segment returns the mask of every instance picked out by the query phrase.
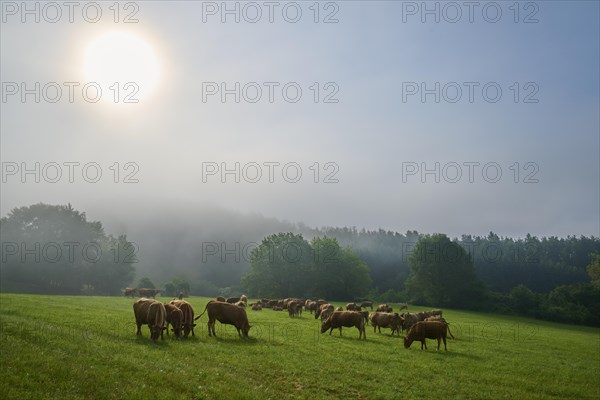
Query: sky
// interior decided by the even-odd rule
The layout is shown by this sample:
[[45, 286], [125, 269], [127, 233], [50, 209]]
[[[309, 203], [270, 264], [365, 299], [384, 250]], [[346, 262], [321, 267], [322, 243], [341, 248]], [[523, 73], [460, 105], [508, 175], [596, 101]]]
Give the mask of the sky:
[[359, 228], [484, 235], [491, 231], [503, 236], [523, 237], [527, 232], [539, 236], [600, 235], [600, 27], [599, 2], [589, 1], [488, 2], [442, 2], [362, 1], [233, 2], [170, 1], [100, 2], [76, 2], [73, 10], [59, 3], [1, 1], [0, 61], [2, 86], [0, 136], [2, 168], [1, 215], [5, 216], [11, 209], [36, 203], [67, 204], [110, 226], [133, 224], [170, 208], [178, 211], [222, 209], [262, 215], [313, 226], [355, 226]]

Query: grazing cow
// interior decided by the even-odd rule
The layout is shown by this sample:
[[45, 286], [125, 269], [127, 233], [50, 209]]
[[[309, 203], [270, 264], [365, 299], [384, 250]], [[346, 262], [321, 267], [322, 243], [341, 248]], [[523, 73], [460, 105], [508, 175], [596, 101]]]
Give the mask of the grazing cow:
[[226, 299], [222, 296], [217, 296], [216, 299], [217, 301], [226, 302]]
[[318, 305], [316, 301], [307, 301], [307, 305], [306, 306], [308, 311], [312, 314], [317, 311]]
[[283, 308], [276, 305], [277, 306], [273, 306], [272, 309], [274, 311], [283, 311]]
[[137, 293], [137, 289], [135, 288], [125, 288], [123, 292], [125, 297], [135, 297]]
[[444, 323], [436, 321], [420, 321], [413, 325], [409, 331], [407, 336], [404, 337], [404, 347], [409, 348], [414, 341], [421, 341], [421, 349], [427, 349], [426, 340], [427, 338], [432, 339], [436, 339], [438, 343], [437, 350], [439, 351], [441, 339], [443, 340], [445, 349], [447, 351], [446, 343], [447, 331], [447, 325]]
[[393, 308], [392, 307], [387, 305], [388, 304], [381, 304], [377, 307], [376, 311], [379, 312], [384, 312], [389, 313], [393, 312]]
[[156, 295], [160, 294], [161, 290], [156, 289], [142, 288], [137, 288], [139, 295], [146, 298], [150, 297], [155, 298]]
[[230, 297], [226, 299], [226, 302], [231, 304], [235, 304], [236, 302], [240, 301], [240, 297]]
[[364, 300], [366, 301], [361, 302], [360, 307], [367, 308], [365, 307], [370, 307], [371, 310], [373, 310], [373, 302], [368, 300]]
[[381, 327], [388, 328], [392, 329], [392, 336], [396, 331], [400, 337], [400, 333], [402, 324], [402, 317], [397, 313], [391, 313], [371, 312], [369, 315], [369, 319], [371, 324], [374, 328], [374, 332], [378, 330], [381, 334]]
[[334, 306], [331, 304], [325, 303], [327, 304], [321, 304], [321, 305], [317, 310], [315, 313], [315, 319], [321, 317], [321, 321], [322, 321], [328, 317], [334, 310]]
[[150, 330], [152, 340], [155, 344], [159, 336], [162, 336], [162, 333], [165, 328], [166, 311], [164, 305], [159, 301], [143, 298], [138, 300], [133, 304], [133, 308], [137, 326], [136, 335], [141, 336], [141, 325], [147, 324]]
[[181, 290], [178, 296], [178, 299], [181, 300], [183, 299], [184, 295], [184, 294]]
[[243, 302], [243, 301], [239, 301], [235, 303], [235, 305], [240, 307], [244, 308], [246, 307], [246, 303]]
[[240, 297], [240, 301], [241, 301], [247, 304], [247, 296], [245, 295], [241, 295]]
[[312, 301], [311, 299], [306, 299], [304, 303], [304, 307], [305, 311], [310, 311], [310, 310], [309, 306]]
[[195, 319], [199, 318], [208, 311], [208, 319], [209, 317], [208, 326], [209, 336], [216, 336], [215, 327], [215, 321], [217, 320], [222, 324], [227, 324], [235, 326], [239, 335], [247, 338], [250, 327], [245, 309], [226, 302], [211, 301], [207, 304], [203, 313], [199, 315]]
[[251, 306], [251, 309], [254, 311], [261, 311], [262, 309], [262, 307], [260, 303], [256, 303]]
[[194, 329], [196, 325], [193, 321], [194, 321], [194, 312], [191, 304], [184, 300], [172, 300], [169, 304], [175, 305], [177, 307], [183, 312], [183, 319], [184, 337], [187, 338], [191, 330], [192, 336], [195, 336]]
[[346, 306], [346, 310], [349, 311], [355, 311], [357, 307], [356, 303], [348, 303]]
[[449, 325], [450, 325], [444, 318], [440, 317], [429, 317], [424, 320], [426, 321], [434, 321], [441, 322], [447, 325], [448, 333], [452, 339], [455, 339], [452, 333], [451, 333]]
[[402, 330], [407, 330], [407, 331], [415, 324], [420, 321], [418, 314], [419, 313], [404, 313], [400, 315], [403, 319]]
[[292, 301], [288, 303], [288, 312], [290, 317], [301, 317], [302, 313], [302, 303], [298, 301]]
[[165, 309], [166, 313], [166, 327], [167, 335], [169, 335], [169, 329], [168, 331], [169, 323], [172, 327], [172, 330], [177, 338], [181, 337], [181, 331], [183, 323], [184, 318], [183, 313], [179, 308], [174, 305], [170, 304], [164, 304]]
[[344, 311], [343, 308], [344, 307], [339, 306], [335, 308], [335, 311]]
[[349, 311], [344, 311], [340, 312], [334, 312], [322, 323], [321, 330], [321, 334], [329, 330], [331, 335], [334, 328], [339, 328], [340, 336], [342, 335], [342, 327], [356, 327], [359, 331], [359, 339], [363, 337], [366, 339], [366, 333], [364, 319], [362, 314], [357, 312]]
[[298, 316], [299, 311], [298, 310], [299, 307], [297, 303], [293, 301], [288, 303], [287, 308], [290, 319], [291, 318]]
[[431, 310], [429, 313], [431, 318], [432, 317], [442, 317], [443, 311], [444, 310], [437, 309], [435, 310]]

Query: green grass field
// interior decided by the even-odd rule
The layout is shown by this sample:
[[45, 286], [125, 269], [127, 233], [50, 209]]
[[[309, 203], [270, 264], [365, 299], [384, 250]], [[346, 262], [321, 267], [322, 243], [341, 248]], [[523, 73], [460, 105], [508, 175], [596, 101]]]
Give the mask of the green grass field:
[[[592, 328], [557, 324], [522, 318], [448, 310], [444, 314], [456, 339], [448, 339], [448, 352], [436, 351], [435, 340], [428, 341], [428, 350], [421, 350], [418, 342], [404, 350], [401, 338], [390, 336], [390, 329], [374, 334], [372, 326], [367, 328], [367, 341], [359, 340], [357, 328], [345, 328], [341, 338], [336, 330], [332, 335], [320, 334], [320, 324], [307, 312], [299, 319], [290, 319], [285, 312], [248, 310], [251, 340], [241, 340], [233, 327], [217, 325], [217, 338], [207, 336], [206, 315], [197, 321], [196, 336], [176, 341], [172, 335], [155, 345], [150, 340], [147, 326], [142, 327], [143, 337], [136, 337], [132, 306], [134, 299], [107, 297], [74, 297], [0, 294], [0, 334], [1, 346], [0, 399], [121, 399], [125, 398], [166, 399], [227, 399], [334, 398], [401, 399], [422, 398], [497, 399], [501, 398], [524, 399], [549, 398], [600, 399], [600, 330]], [[193, 297], [189, 299], [198, 315], [209, 299]], [[410, 307], [411, 312], [424, 308]]]

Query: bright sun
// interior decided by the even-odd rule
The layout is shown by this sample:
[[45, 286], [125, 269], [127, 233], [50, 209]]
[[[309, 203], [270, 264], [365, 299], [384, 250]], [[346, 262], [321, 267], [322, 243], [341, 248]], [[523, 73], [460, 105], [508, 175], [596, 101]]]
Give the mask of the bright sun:
[[102, 98], [113, 98], [116, 88], [113, 84], [118, 83], [121, 98], [134, 92], [136, 87], [131, 85], [124, 87], [130, 81], [140, 89], [131, 97], [139, 99], [148, 95], [157, 86], [159, 75], [159, 65], [153, 49], [142, 39], [132, 34], [124, 32], [110, 32], [97, 37], [87, 46], [84, 61], [84, 74], [87, 82], [96, 82], [101, 86], [103, 93], [108, 94]]

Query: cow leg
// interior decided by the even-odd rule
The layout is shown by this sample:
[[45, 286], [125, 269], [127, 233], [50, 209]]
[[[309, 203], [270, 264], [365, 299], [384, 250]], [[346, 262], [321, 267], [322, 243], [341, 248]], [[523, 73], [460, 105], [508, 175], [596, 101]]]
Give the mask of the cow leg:
[[142, 324], [136, 321], [137, 327], [136, 336], [140, 336], [142, 334], [141, 331], [141, 326]]
[[437, 340], [437, 351], [439, 351], [440, 346], [441, 342], [441, 338], [438, 337]]
[[208, 328], [208, 332], [209, 336], [212, 336], [211, 331], [211, 325], [210, 320], [207, 324]]
[[443, 337], [444, 347], [445, 345], [445, 351], [447, 351], [446, 342], [446, 337]]
[[333, 328], [334, 330], [333, 326], [330, 330], [330, 334], [329, 332], [330, 336], [332, 333]]
[[342, 327], [339, 327], [340, 336], [342, 336]]

